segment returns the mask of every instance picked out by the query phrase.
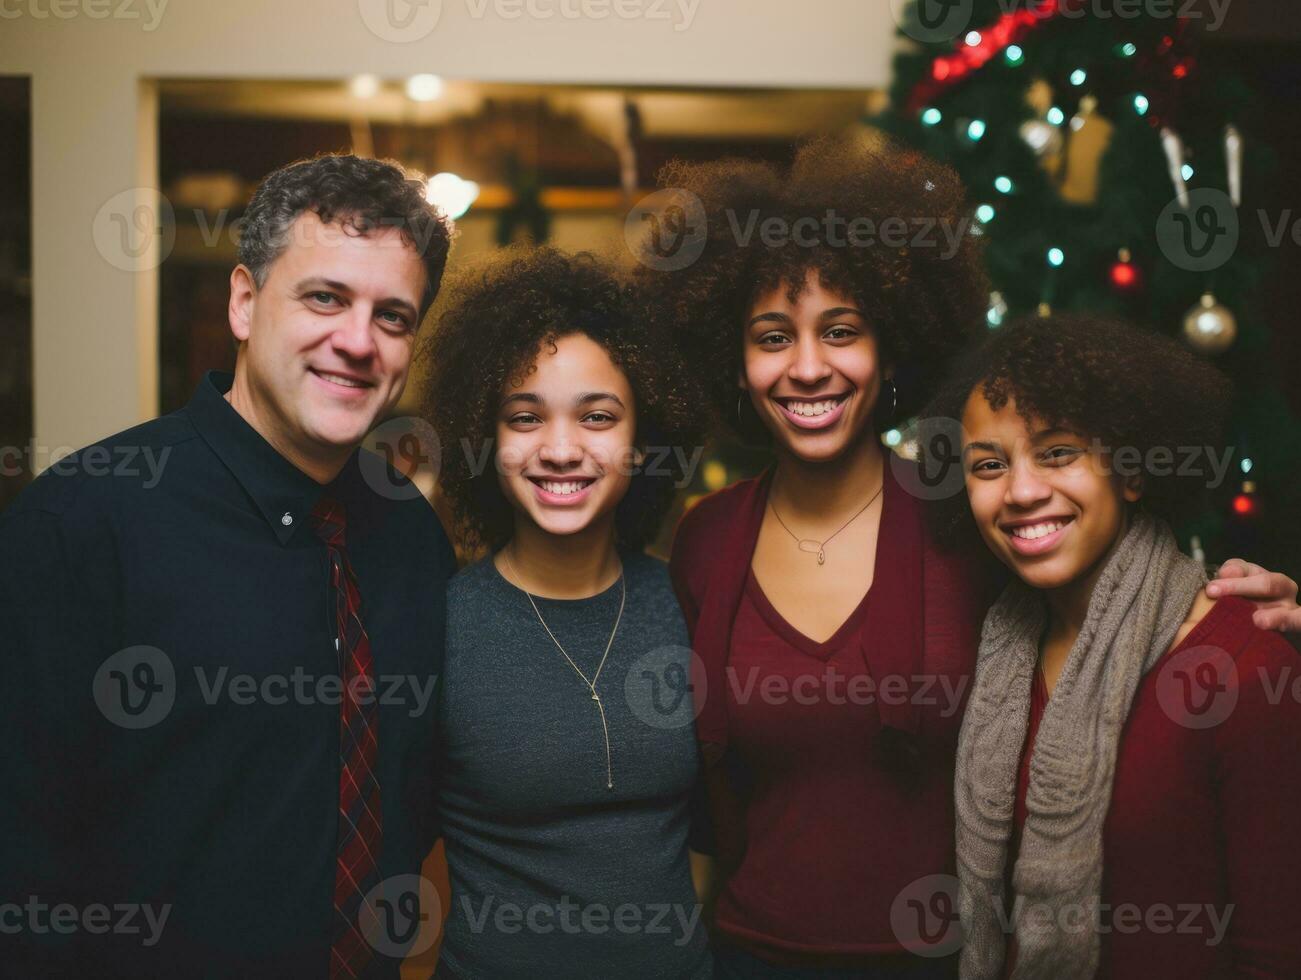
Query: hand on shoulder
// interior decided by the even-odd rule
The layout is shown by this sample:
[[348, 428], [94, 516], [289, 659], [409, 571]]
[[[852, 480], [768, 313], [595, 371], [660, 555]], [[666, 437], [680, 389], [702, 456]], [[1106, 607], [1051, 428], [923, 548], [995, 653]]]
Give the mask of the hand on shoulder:
[[1287, 576], [1235, 557], [1226, 562], [1220, 567], [1217, 578], [1207, 585], [1207, 591], [1212, 599], [1234, 595], [1250, 600], [1257, 606], [1252, 616], [1255, 625], [1262, 629], [1301, 634], [1301, 607], [1297, 605], [1298, 584]]

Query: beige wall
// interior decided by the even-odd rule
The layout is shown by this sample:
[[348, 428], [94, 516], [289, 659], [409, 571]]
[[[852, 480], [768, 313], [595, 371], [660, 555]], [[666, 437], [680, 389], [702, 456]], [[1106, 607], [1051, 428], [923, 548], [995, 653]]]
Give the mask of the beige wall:
[[[889, 0], [432, 0], [414, 9], [396, 0], [0, 0], [0, 74], [32, 75], [33, 125], [35, 424], [37, 445], [49, 451], [80, 445], [155, 414], [157, 383], [157, 244], [150, 246], [151, 198], [146, 188], [156, 187], [156, 107], [149, 79], [164, 77], [338, 78], [365, 71], [393, 77], [429, 71], [451, 78], [521, 82], [863, 88], [886, 84], [894, 40]], [[437, 22], [420, 39], [398, 42], [386, 5], [400, 17], [415, 13], [410, 29], [423, 33], [436, 9]], [[564, 16], [561, 10], [610, 14], [604, 18]]]

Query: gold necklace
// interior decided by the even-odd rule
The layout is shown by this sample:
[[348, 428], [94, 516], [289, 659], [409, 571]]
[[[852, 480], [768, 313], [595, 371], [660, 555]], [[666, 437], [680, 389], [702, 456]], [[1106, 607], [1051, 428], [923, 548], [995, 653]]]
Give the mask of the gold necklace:
[[[590, 699], [596, 702], [602, 723], [607, 761], [607, 790], [612, 790], [612, 776], [611, 753], [608, 726], [602, 700], [596, 689], [596, 685], [611, 648], [620, 623], [626, 601], [626, 580], [621, 570], [620, 578], [621, 590], [621, 600], [618, 614], [601, 660], [593, 677], [589, 680], [568, 654], [547, 625], [538, 608], [531, 593], [521, 586], [540, 623], [559, 651], [590, 692]], [[504, 547], [501, 553], [509, 568], [513, 577], [522, 583], [522, 578], [517, 571]]]
[[866, 503], [847, 521], [827, 538], [820, 541], [815, 539], [798, 537], [784, 522], [770, 498], [768, 504], [779, 523], [796, 542], [800, 551], [807, 553], [816, 553], [819, 566], [825, 564], [825, 546], [837, 535], [847, 527], [872, 505], [884, 489], [884, 481], [881, 486]]

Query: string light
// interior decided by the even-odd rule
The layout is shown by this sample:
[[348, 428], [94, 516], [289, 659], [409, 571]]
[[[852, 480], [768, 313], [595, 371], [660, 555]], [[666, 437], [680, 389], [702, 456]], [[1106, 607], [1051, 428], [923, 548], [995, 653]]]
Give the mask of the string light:
[[902, 441], [902, 433], [897, 429], [889, 429], [884, 435], [884, 441], [887, 446], [892, 447], [898, 446]]
[[967, 34], [965, 39], [966, 43], [969, 47], [977, 47], [981, 44], [983, 39], [981, 33], [975, 30], [972, 30]]
[[1132, 57], [1137, 53], [1138, 49], [1136, 45], [1132, 42], [1127, 42], [1122, 45], [1121, 50], [1122, 56], [1127, 58]]
[[410, 77], [406, 84], [406, 93], [412, 101], [426, 102], [435, 100], [441, 95], [444, 87], [442, 79], [432, 74], [418, 74]]
[[1013, 181], [1008, 176], [1000, 176], [995, 179], [994, 185], [999, 192], [1006, 195], [1011, 193], [1014, 187]]
[[1048, 253], [1048, 263], [1055, 268], [1061, 267], [1064, 263], [1065, 259], [1065, 254], [1062, 249], [1053, 246]]
[[987, 130], [987, 125], [983, 120], [977, 119], [971, 122], [966, 133], [973, 142], [978, 142], [985, 134]]
[[1145, 116], [1150, 108], [1150, 100], [1144, 95], [1140, 93], [1134, 97], [1134, 107], [1139, 116]]
[[1065, 113], [1059, 106], [1053, 106], [1048, 112], [1046, 117], [1048, 122], [1055, 126], [1060, 126], [1065, 120]]
[[1087, 79], [1087, 72], [1083, 69], [1076, 69], [1069, 78], [1072, 85], [1078, 87], [1084, 84]]
[[1240, 463], [1241, 470], [1244, 475], [1250, 473], [1254, 465], [1254, 463], [1252, 459], [1248, 457], [1244, 457]]
[[374, 97], [380, 91], [381, 83], [379, 77], [373, 74], [361, 74], [353, 77], [349, 84], [350, 93], [357, 99], [368, 99]]
[[1195, 172], [1194, 168], [1188, 164], [1184, 164], [1181, 169], [1181, 173], [1184, 180], [1187, 181], [1191, 180]]
[[924, 111], [921, 120], [924, 125], [931, 126], [937, 125], [943, 118], [942, 112], [937, 108], [931, 107]]
[[1243, 481], [1242, 492], [1235, 496], [1232, 506], [1236, 514], [1243, 517], [1254, 516], [1258, 511], [1258, 502], [1255, 495], [1256, 491], [1256, 484], [1251, 481]]
[[431, 177], [426, 186], [426, 200], [437, 208], [450, 219], [454, 220], [464, 215], [479, 196], [480, 188], [476, 182], [466, 180], [453, 173], [443, 172]]
[[996, 211], [990, 204], [983, 204], [978, 207], [976, 214], [979, 221], [983, 224], [989, 224], [996, 216]]
[[1007, 303], [1000, 291], [993, 291], [990, 298], [990, 305], [987, 311], [987, 322], [991, 330], [1001, 326], [1008, 312], [1009, 308]]
[[1018, 66], [1022, 64], [1024, 60], [1024, 50], [1018, 45], [1011, 45], [1006, 49], [1005, 56], [1008, 63], [1013, 66]]

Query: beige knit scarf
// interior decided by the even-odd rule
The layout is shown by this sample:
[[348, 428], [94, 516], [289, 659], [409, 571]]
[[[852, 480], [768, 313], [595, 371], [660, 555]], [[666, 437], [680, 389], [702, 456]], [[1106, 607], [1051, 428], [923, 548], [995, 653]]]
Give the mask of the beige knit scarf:
[[959, 908], [964, 935], [960, 972], [964, 980], [993, 980], [1002, 976], [1008, 930], [1015, 933], [1018, 949], [1014, 978], [1092, 979], [1098, 967], [1099, 937], [1096, 925], [1102, 878], [1102, 829], [1109, 806], [1119, 739], [1140, 680], [1169, 647], [1205, 580], [1201, 566], [1178, 552], [1174, 536], [1164, 523], [1139, 513], [1107, 562], [1091, 597], [1086, 619], [1044, 713], [1032, 754], [1026, 821], [1012, 879], [1015, 896], [1005, 896], [1004, 880], [1021, 752], [1027, 732], [1032, 683], [1047, 613], [1042, 594], [1015, 580], [985, 618], [972, 696], [962, 724], [957, 757], [956, 790]]

